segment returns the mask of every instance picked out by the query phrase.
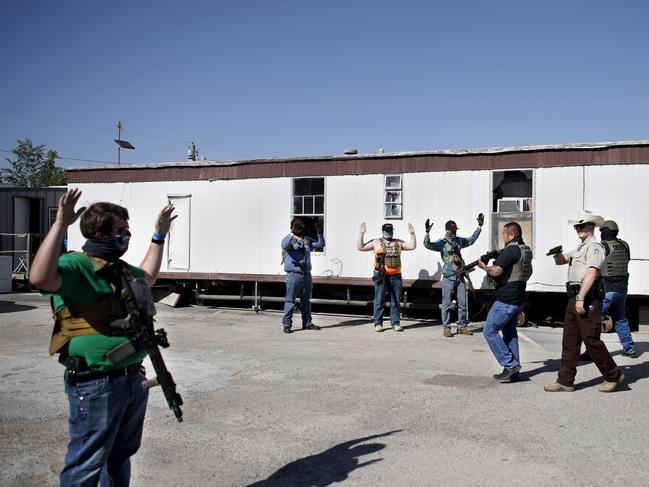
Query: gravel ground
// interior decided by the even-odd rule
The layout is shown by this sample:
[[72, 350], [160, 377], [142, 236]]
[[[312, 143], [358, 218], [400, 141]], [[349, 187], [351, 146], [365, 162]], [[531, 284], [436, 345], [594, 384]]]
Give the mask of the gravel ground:
[[[132, 486], [330, 486], [422, 486], [445, 485], [472, 486], [644, 486], [647, 461], [646, 434], [649, 424], [646, 405], [649, 401], [649, 334], [634, 333], [638, 349], [645, 353], [637, 359], [622, 357], [616, 335], [607, 334], [604, 339], [628, 378], [616, 394], [598, 393], [601, 377], [592, 363], [579, 366], [575, 393], [544, 393], [542, 384], [554, 381], [560, 364], [561, 328], [521, 328], [522, 382], [498, 385], [490, 376], [500, 371], [476, 323], [476, 335], [443, 338], [440, 323], [434, 320], [403, 320], [405, 332], [374, 333], [367, 317], [318, 314], [313, 319], [323, 330], [282, 334], [279, 313], [205, 307], [171, 308], [159, 305], [158, 324], [167, 330], [172, 347], [162, 352], [184, 400], [184, 421], [178, 424], [157, 387], [151, 391], [142, 447], [133, 459]], [[63, 393], [62, 368], [47, 352], [51, 323], [47, 300], [35, 294], [0, 295], [0, 377], [0, 486], [56, 486], [67, 443], [67, 402]]]

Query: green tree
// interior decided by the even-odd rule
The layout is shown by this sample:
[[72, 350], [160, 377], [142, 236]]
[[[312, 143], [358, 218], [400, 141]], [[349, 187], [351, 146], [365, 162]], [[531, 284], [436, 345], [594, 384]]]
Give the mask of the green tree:
[[51, 150], [46, 151], [45, 145], [40, 145], [34, 146], [31, 140], [27, 138], [23, 140], [17, 140], [18, 145], [12, 151], [16, 159], [5, 158], [13, 166], [9, 169], [0, 169], [0, 175], [3, 182], [17, 186], [32, 187], [54, 186], [67, 184], [67, 178], [65, 169], [57, 167], [55, 162], [58, 157], [57, 151]]

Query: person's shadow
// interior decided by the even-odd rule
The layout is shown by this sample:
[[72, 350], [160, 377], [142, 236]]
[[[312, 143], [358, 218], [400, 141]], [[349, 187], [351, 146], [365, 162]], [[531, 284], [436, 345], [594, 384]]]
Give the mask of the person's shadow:
[[266, 479], [248, 485], [247, 487], [324, 487], [347, 479], [350, 472], [356, 469], [381, 461], [382, 457], [364, 462], [359, 462], [359, 457], [380, 451], [386, 446], [382, 443], [376, 443], [360, 444], [367, 441], [387, 436], [403, 430], [396, 430], [385, 433], [369, 436], [341, 443], [320, 453], [299, 459], [282, 467]]
[[18, 304], [13, 301], [0, 300], [0, 313], [5, 313], [25, 311], [36, 309], [36, 306]]

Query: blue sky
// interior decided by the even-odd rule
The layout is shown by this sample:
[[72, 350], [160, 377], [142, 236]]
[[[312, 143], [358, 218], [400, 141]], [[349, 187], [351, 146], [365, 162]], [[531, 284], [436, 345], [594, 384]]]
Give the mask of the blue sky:
[[[183, 160], [190, 142], [195, 140], [202, 156], [212, 159], [333, 155], [353, 147], [364, 153], [438, 149], [649, 139], [649, 28], [649, 1], [572, 1], [338, 1], [116, 1], [108, 2], [3, 0], [0, 21], [0, 150], [12, 149], [18, 139], [28, 137], [66, 157], [103, 161], [116, 161], [116, 121], [121, 120], [126, 130], [123, 137], [135, 145], [136, 151], [122, 151], [122, 162], [141, 163]], [[64, 168], [84, 164], [76, 161], [59, 161]], [[8, 153], [1, 153], [3, 167]]]

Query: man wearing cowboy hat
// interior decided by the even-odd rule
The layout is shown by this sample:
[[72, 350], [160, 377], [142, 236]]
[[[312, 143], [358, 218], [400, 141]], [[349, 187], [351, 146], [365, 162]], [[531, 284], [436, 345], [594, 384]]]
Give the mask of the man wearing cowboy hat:
[[557, 265], [569, 264], [566, 287], [569, 298], [565, 314], [562, 343], [562, 365], [555, 383], [545, 385], [544, 390], [550, 392], [574, 392], [574, 383], [581, 344], [583, 342], [592, 359], [604, 377], [604, 381], [597, 389], [602, 392], [613, 392], [624, 378], [624, 374], [617, 366], [600, 337], [601, 331], [601, 294], [599, 288], [600, 270], [604, 264], [605, 256], [604, 247], [594, 238], [594, 229], [603, 223], [603, 218], [588, 211], [582, 211], [575, 221], [569, 221], [574, 227], [582, 243], [572, 251], [555, 254], [554, 258]]

